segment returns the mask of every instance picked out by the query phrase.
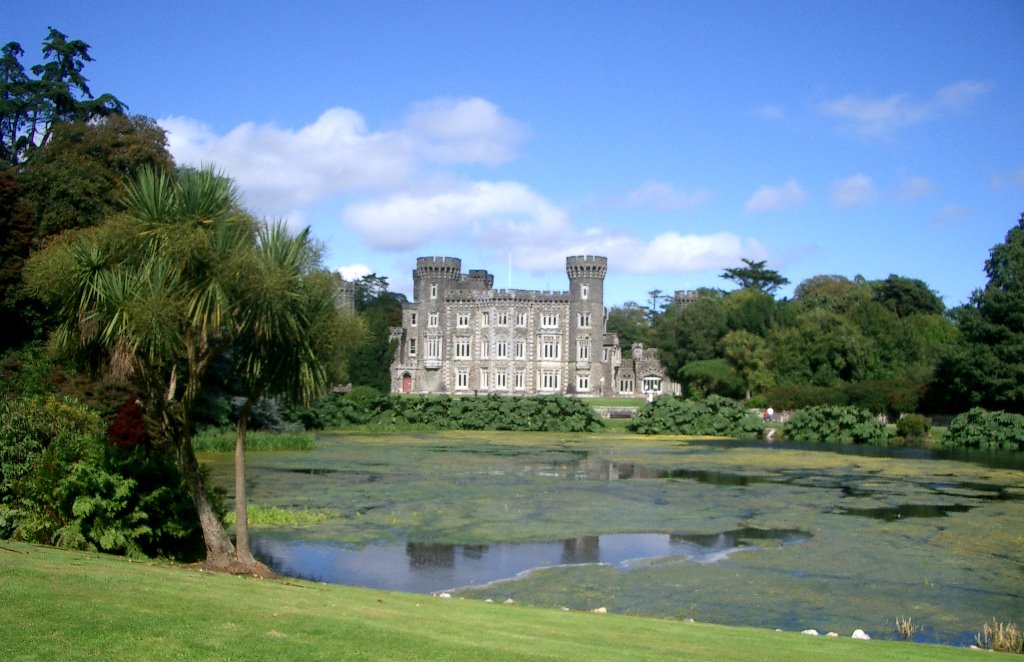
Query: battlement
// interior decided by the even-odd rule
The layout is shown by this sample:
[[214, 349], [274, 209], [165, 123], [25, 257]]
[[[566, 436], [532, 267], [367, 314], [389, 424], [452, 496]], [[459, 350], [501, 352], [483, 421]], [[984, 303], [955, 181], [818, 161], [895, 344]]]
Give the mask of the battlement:
[[604, 279], [607, 274], [608, 262], [607, 257], [601, 256], [580, 255], [566, 257], [566, 270], [567, 274], [570, 279], [579, 278], [595, 278]]
[[446, 257], [419, 257], [416, 262], [416, 273], [420, 276], [454, 279], [458, 279], [461, 274], [461, 266], [462, 262], [460, 258]]
[[569, 293], [564, 291], [542, 291], [517, 289], [479, 290], [470, 290], [458, 289], [447, 292], [445, 296], [445, 301], [451, 303], [506, 302], [568, 303], [569, 299]]

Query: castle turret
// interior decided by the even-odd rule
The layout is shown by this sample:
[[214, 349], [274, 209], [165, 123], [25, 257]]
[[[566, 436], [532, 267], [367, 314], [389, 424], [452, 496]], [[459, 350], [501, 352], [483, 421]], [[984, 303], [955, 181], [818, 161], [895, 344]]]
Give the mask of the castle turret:
[[605, 326], [603, 296], [603, 286], [607, 271], [607, 258], [598, 256], [571, 256], [566, 259], [566, 269], [570, 284], [568, 332], [568, 359], [567, 392], [585, 394], [600, 394], [611, 377], [602, 367], [602, 352]]

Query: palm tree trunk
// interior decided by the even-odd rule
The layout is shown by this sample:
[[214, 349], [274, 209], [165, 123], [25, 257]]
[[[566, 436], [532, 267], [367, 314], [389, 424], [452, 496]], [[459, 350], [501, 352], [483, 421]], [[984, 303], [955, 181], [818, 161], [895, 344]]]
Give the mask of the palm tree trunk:
[[238, 561], [243, 564], [251, 564], [256, 563], [250, 552], [247, 512], [246, 472], [245, 467], [245, 447], [247, 428], [247, 420], [253, 407], [254, 400], [250, 397], [246, 401], [240, 413], [236, 427], [235, 469], [236, 552]]
[[180, 444], [175, 444], [175, 452], [177, 463], [188, 487], [198, 514], [206, 548], [206, 566], [215, 570], [233, 570], [236, 563], [235, 550], [212, 506], [208, 493], [204, 484], [201, 471], [189, 438]]

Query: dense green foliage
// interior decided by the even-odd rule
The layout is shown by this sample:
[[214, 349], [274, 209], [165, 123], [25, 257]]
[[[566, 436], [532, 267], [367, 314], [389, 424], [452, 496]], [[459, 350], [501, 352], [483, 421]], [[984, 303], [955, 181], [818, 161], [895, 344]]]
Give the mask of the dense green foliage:
[[94, 97], [82, 72], [86, 63], [92, 61], [88, 44], [80, 40], [70, 40], [60, 31], [50, 27], [42, 46], [43, 63], [30, 66], [31, 77], [21, 62], [24, 51], [18, 42], [10, 42], [3, 46], [0, 61], [0, 158], [11, 165], [21, 163], [27, 156], [50, 140], [56, 127], [63, 123], [84, 122], [123, 113], [126, 109], [126, 105], [112, 95], [104, 94]]
[[947, 403], [965, 403], [990, 409], [1024, 413], [1024, 213], [1007, 234], [1004, 242], [993, 247], [984, 267], [989, 281], [985, 287], [974, 292], [969, 303], [955, 310], [954, 316], [962, 339], [948, 354], [939, 369], [939, 377]]
[[763, 427], [760, 419], [736, 401], [712, 394], [703, 400], [692, 400], [669, 396], [661, 396], [640, 410], [629, 426], [630, 431], [640, 434], [673, 434], [742, 437], [755, 437], [759, 435]]
[[321, 429], [339, 429], [354, 426], [413, 426], [428, 429], [505, 430], [532, 431], [593, 432], [603, 428], [603, 422], [585, 401], [558, 395], [522, 397], [504, 397], [493, 395], [472, 398], [447, 396], [381, 395], [369, 388], [358, 388], [345, 395], [330, 394], [313, 404], [304, 421], [310, 427]]
[[981, 408], [976, 407], [955, 417], [949, 424], [944, 441], [948, 445], [976, 448], [1024, 450], [1024, 415], [999, 411], [987, 411]]
[[888, 442], [888, 434], [884, 425], [870, 411], [848, 406], [815, 406], [796, 411], [785, 425], [784, 434], [787, 439], [802, 441], [811, 441], [825, 443], [846, 443], [883, 445]]
[[55, 396], [28, 396], [0, 401], [0, 537], [67, 547], [140, 556], [163, 556], [191, 561], [202, 556], [202, 540], [194, 507], [171, 460], [158, 449], [143, 445], [128, 448], [106, 444], [102, 421], [94, 411], [71, 400]]
[[905, 444], [923, 444], [928, 438], [931, 427], [930, 421], [924, 416], [917, 414], [906, 414], [897, 421], [896, 428], [896, 435], [903, 440]]

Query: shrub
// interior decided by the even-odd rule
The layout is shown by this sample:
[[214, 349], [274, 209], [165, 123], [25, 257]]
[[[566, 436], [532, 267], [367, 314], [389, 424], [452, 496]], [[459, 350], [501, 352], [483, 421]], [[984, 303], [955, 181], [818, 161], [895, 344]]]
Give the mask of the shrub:
[[105, 428], [96, 412], [74, 401], [54, 396], [34, 396], [0, 401], [0, 537], [10, 537], [31, 542], [122, 554], [160, 556], [189, 560], [202, 557], [204, 549], [196, 511], [178, 471], [161, 449], [144, 446], [128, 448], [107, 444]]
[[677, 397], [663, 395], [644, 407], [627, 428], [639, 434], [673, 434], [706, 435], [734, 437], [757, 436], [763, 427], [762, 421], [739, 402], [716, 395], [709, 396], [703, 400], [689, 400]]
[[997, 411], [988, 411], [977, 407], [955, 417], [948, 426], [944, 441], [948, 445], [976, 448], [1024, 450], [1024, 415]]
[[898, 421], [896, 425], [896, 430], [897, 436], [903, 439], [905, 443], [921, 443], [927, 439], [930, 433], [931, 425], [927, 418], [918, 414], [904, 414]]
[[847, 443], [884, 445], [889, 439], [884, 425], [870, 411], [847, 406], [815, 406], [796, 411], [784, 427], [784, 434], [787, 439], [828, 443]]
[[771, 388], [764, 394], [767, 404], [780, 411], [788, 411], [800, 409], [807, 407], [823, 405], [833, 405], [840, 406], [848, 404], [848, 396], [838, 389], [829, 387], [808, 385], [783, 385]]

